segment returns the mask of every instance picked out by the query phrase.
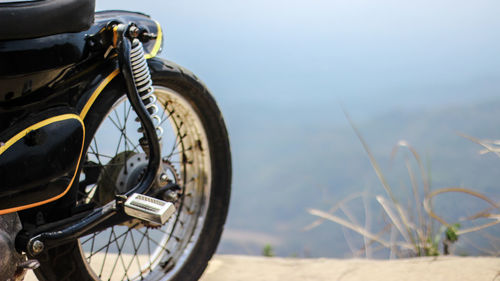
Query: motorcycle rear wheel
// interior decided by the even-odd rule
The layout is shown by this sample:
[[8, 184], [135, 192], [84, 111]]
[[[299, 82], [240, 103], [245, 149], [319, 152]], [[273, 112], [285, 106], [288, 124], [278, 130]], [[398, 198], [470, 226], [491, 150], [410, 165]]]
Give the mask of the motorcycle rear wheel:
[[[153, 82], [164, 132], [162, 139], [162, 166], [171, 181], [177, 183], [181, 188], [175, 201], [177, 211], [166, 224], [160, 227], [135, 220], [87, 236], [62, 246], [48, 250], [39, 257], [41, 267], [35, 272], [39, 280], [70, 280], [74, 281], [121, 280], [198, 280], [215, 251], [222, 232], [229, 204], [231, 175], [231, 162], [228, 136], [221, 113], [206, 87], [192, 74], [174, 63], [158, 59], [149, 60]], [[142, 135], [136, 131], [138, 123], [134, 124], [133, 111], [123, 94], [108, 94], [97, 100], [107, 106], [107, 110], [97, 108], [88, 114], [102, 120], [102, 111], [107, 117], [93, 129], [87, 125], [87, 131], [96, 131], [88, 149], [87, 159], [82, 172], [86, 180], [91, 177], [88, 167], [98, 164], [101, 168], [99, 178], [84, 189], [79, 203], [87, 203], [93, 200], [99, 204], [104, 204], [117, 194], [122, 193], [140, 178], [141, 170], [138, 166], [145, 167], [147, 154], [142, 150], [138, 140]], [[109, 134], [113, 128], [120, 133], [114, 136]]]

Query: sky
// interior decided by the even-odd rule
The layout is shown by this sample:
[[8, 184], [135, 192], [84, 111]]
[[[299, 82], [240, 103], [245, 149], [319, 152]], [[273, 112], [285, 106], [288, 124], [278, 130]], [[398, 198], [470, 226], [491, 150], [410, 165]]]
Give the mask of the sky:
[[[388, 1], [360, 0], [328, 1], [324, 0], [300, 1], [242, 1], [203, 1], [199, 0], [177, 1], [107, 1], [97, 1], [97, 9], [124, 9], [141, 11], [160, 21], [167, 35], [162, 56], [188, 67], [205, 81], [224, 109], [243, 104], [251, 104], [257, 107], [290, 110], [304, 108], [311, 111], [340, 112], [338, 104], [342, 104], [354, 114], [364, 117], [398, 108], [431, 107], [472, 101], [476, 99], [494, 97], [499, 89], [500, 40], [497, 33], [500, 28], [500, 1]], [[333, 120], [341, 115], [332, 115]]]
[[[161, 23], [165, 35], [164, 48], [160, 56], [173, 61], [188, 68], [204, 81], [216, 99], [224, 115], [230, 136], [233, 162], [233, 188], [227, 228], [235, 229], [242, 217], [259, 214], [254, 205], [246, 204], [252, 200], [266, 200], [265, 196], [256, 199], [255, 189], [287, 193], [287, 181], [291, 186], [301, 180], [308, 181], [303, 190], [318, 184], [319, 178], [324, 178], [334, 186], [337, 179], [319, 174], [319, 167], [343, 167], [345, 159], [324, 158], [329, 153], [317, 147], [308, 147], [304, 139], [316, 140], [327, 151], [329, 146], [321, 142], [328, 134], [334, 135], [339, 126], [349, 129], [342, 107], [346, 110], [357, 124], [370, 124], [390, 132], [389, 124], [372, 124], [370, 120], [383, 120], [376, 116], [398, 116], [396, 112], [450, 112], [455, 107], [500, 99], [500, 16], [500, 1], [428, 0], [411, 1], [401, 0], [259, 0], [209, 1], [195, 0], [173, 1], [147, 0], [138, 1], [122, 0], [97, 1], [97, 9], [121, 9], [139, 11], [150, 15]], [[424, 135], [433, 124], [424, 124], [414, 132], [410, 128], [406, 131]], [[391, 139], [386, 141], [389, 148], [399, 139]], [[284, 177], [296, 170], [303, 172], [291, 177]], [[352, 135], [352, 144], [359, 141]]]

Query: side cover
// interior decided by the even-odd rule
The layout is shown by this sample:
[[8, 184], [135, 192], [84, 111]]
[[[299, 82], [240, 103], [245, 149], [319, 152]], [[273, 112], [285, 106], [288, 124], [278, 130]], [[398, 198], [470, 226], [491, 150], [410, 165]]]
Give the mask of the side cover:
[[57, 199], [64, 195], [70, 187], [75, 179], [79, 162], [81, 158], [85, 134], [83, 122], [78, 115], [71, 113], [65, 113], [61, 110], [51, 110], [30, 118], [32, 124], [19, 124], [10, 129], [10, 133], [4, 134], [0, 144], [0, 215], [41, 205]]

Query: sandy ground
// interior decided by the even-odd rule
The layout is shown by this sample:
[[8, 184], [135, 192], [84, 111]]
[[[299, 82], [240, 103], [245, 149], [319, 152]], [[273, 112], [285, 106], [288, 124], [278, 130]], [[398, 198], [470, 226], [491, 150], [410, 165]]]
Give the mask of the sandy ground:
[[[334, 259], [323, 259], [267, 258], [262, 257], [240, 256], [220, 255], [214, 257], [210, 262], [208, 267], [201, 279], [203, 281], [272, 281], [276, 280], [299, 281], [338, 281], [368, 280], [373, 281], [440, 281], [444, 280], [457, 281], [500, 281], [500, 258], [466, 257], [455, 257], [421, 258], [394, 260]], [[35, 279], [31, 272], [26, 281], [34, 281]]]

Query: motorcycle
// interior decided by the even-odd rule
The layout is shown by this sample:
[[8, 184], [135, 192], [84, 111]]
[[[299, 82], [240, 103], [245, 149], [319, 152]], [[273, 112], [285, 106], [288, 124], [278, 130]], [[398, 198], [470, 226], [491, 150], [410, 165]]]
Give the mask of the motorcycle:
[[177, 64], [157, 57], [162, 48], [164, 35], [159, 23], [142, 13], [115, 10], [94, 12], [95, 0], [47, 0], [43, 1], [17, 1], [0, 3], [0, 146], [0, 280], [23, 280], [26, 271], [32, 269], [39, 280], [51, 281], [72, 280], [198, 280], [215, 251], [223, 229], [228, 209], [231, 184], [231, 159], [228, 135], [221, 112], [206, 86], [192, 73]]

